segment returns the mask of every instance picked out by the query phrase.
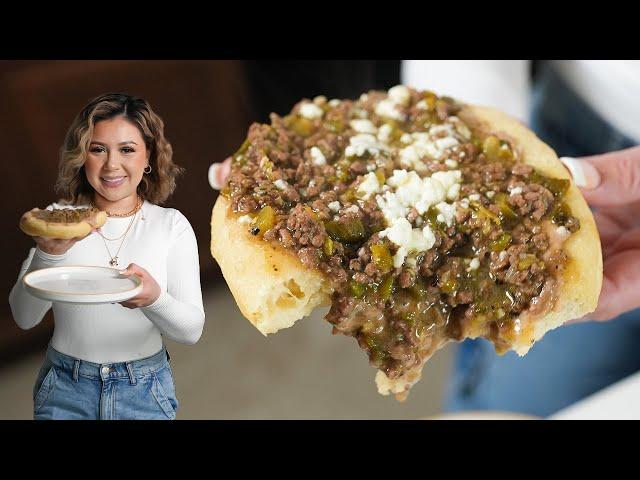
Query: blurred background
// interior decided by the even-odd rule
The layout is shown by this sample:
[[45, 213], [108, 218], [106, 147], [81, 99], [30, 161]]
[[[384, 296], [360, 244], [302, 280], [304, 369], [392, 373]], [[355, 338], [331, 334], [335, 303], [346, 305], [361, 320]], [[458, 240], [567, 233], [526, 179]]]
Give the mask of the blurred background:
[[[206, 323], [202, 339], [192, 347], [166, 342], [173, 361], [179, 405], [178, 419], [314, 418], [416, 418], [439, 413], [451, 356], [449, 349], [441, 352], [426, 365], [422, 379], [404, 404], [377, 394], [373, 369], [353, 339], [333, 334], [321, 311], [299, 322], [295, 327], [265, 338], [241, 315], [209, 251], [211, 209], [218, 194], [208, 185], [207, 172], [210, 164], [230, 156], [242, 142], [252, 121], [267, 121], [270, 111], [285, 115], [298, 100], [322, 94], [330, 98], [355, 98], [368, 89], [387, 89], [400, 82], [400, 61], [57, 61], [0, 61], [0, 134], [6, 178], [2, 222], [5, 265], [1, 272], [5, 300], [33, 242], [16, 227], [22, 213], [36, 206], [42, 208], [56, 199], [52, 188], [57, 174], [58, 152], [70, 122], [89, 99], [106, 92], [124, 92], [144, 97], [165, 122], [165, 131], [174, 148], [174, 161], [187, 169], [167, 206], [179, 209], [190, 220], [198, 240]], [[32, 388], [53, 328], [51, 312], [34, 330], [22, 331], [14, 323], [7, 300], [0, 305], [0, 419], [32, 419]]]

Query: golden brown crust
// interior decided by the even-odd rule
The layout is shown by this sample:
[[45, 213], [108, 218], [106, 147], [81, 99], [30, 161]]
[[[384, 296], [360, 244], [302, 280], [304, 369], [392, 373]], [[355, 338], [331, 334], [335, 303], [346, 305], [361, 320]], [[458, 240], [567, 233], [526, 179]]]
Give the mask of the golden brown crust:
[[224, 277], [243, 315], [262, 333], [266, 335], [291, 326], [299, 319], [310, 314], [316, 306], [329, 305], [332, 288], [329, 282], [323, 274], [317, 271], [305, 268], [294, 254], [280, 246], [271, 244], [251, 235], [248, 226], [238, 223], [238, 215], [231, 212], [228, 200], [220, 194], [212, 211], [211, 228], [211, 253], [221, 268]]
[[[316, 306], [328, 303], [331, 287], [321, 273], [304, 267], [295, 255], [281, 247], [271, 245], [250, 235], [249, 230], [237, 222], [238, 215], [231, 213], [227, 199], [220, 195], [212, 213], [212, 229], [211, 252], [217, 261], [242, 312], [264, 335], [292, 325], [298, 319], [310, 313]], [[532, 328], [523, 328], [518, 336], [512, 339], [512, 348], [520, 355], [526, 354], [530, 347], [547, 332], [572, 319], [578, 318], [595, 310], [602, 282], [602, 260], [599, 237], [592, 214], [580, 192], [572, 182], [565, 198], [573, 213], [580, 221], [581, 228], [564, 243], [568, 261], [561, 278], [556, 302], [552, 310], [536, 316], [529, 314], [521, 315], [521, 320]], [[517, 121], [498, 111], [487, 107], [467, 106], [458, 114], [471, 128], [508, 137], [518, 151], [522, 160], [549, 176], [572, 180], [554, 152], [532, 132]], [[383, 394], [395, 393], [398, 399], [403, 399], [411, 386], [420, 379], [422, 365], [392, 381], [380, 370], [376, 376], [378, 391]], [[292, 279], [301, 287], [305, 297], [280, 304], [277, 299], [295, 297], [286, 287], [286, 282]], [[444, 347], [446, 341], [436, 347]]]
[[48, 221], [42, 218], [49, 211], [35, 208], [21, 216], [19, 225], [21, 230], [28, 235], [61, 239], [69, 239], [77, 237], [83, 237], [89, 234], [93, 228], [99, 228], [107, 221], [107, 213], [99, 210], [96, 214], [77, 222], [66, 222]]

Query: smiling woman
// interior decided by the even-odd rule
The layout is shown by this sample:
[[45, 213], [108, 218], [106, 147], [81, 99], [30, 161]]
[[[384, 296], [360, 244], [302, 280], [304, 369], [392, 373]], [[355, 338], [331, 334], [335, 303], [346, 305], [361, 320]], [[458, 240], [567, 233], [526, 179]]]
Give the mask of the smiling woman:
[[[25, 330], [37, 325], [49, 309], [53, 309], [55, 330], [34, 389], [34, 418], [42, 419], [173, 419], [178, 407], [172, 374], [162, 336], [187, 344], [196, 343], [202, 332], [204, 320], [196, 239], [190, 223], [178, 210], [159, 207], [175, 189], [175, 180], [182, 169], [172, 162], [172, 147], [165, 137], [163, 122], [145, 100], [124, 94], [105, 94], [91, 101], [77, 116], [69, 129], [62, 150], [56, 189], [65, 198], [46, 209], [95, 207], [107, 213], [108, 219], [102, 227], [84, 236], [70, 239], [34, 237], [37, 247], [31, 249], [10, 295], [10, 305], [17, 324]], [[125, 276], [135, 275], [142, 280], [142, 290], [134, 297], [119, 304], [77, 305], [42, 300], [31, 295], [21, 281], [25, 274], [43, 268], [66, 265], [129, 266], [120, 272]]]

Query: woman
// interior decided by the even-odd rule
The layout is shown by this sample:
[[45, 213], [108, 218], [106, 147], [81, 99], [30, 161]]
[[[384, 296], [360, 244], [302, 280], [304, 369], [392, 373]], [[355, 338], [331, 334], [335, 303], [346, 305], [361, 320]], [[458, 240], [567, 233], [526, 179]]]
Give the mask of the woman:
[[[84, 237], [66, 240], [35, 237], [36, 247], [31, 249], [9, 297], [15, 322], [23, 329], [32, 328], [40, 322], [47, 311], [53, 307], [55, 329], [34, 389], [34, 419], [174, 419], [178, 407], [172, 373], [162, 335], [180, 343], [193, 344], [201, 337], [204, 319], [196, 239], [189, 221], [178, 210], [159, 207], [174, 190], [176, 177], [182, 170], [172, 162], [172, 147], [164, 136], [164, 123], [145, 100], [124, 94], [104, 94], [86, 105], [69, 128], [62, 150], [56, 189], [71, 207], [92, 205], [108, 213], [108, 219], [104, 226]], [[144, 288], [137, 296], [120, 304], [76, 305], [43, 301], [29, 294], [23, 286], [22, 277], [30, 271], [61, 265], [93, 265], [125, 268], [121, 273], [140, 277]]]

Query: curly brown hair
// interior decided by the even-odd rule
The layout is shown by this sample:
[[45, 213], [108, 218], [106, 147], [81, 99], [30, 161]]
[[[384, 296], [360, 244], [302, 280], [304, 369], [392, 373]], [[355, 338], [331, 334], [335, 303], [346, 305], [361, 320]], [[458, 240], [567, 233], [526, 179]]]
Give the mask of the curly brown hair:
[[94, 190], [87, 179], [84, 166], [94, 127], [97, 122], [121, 116], [132, 122], [140, 131], [149, 154], [150, 173], [144, 175], [137, 189], [140, 196], [154, 204], [163, 204], [174, 191], [176, 184], [176, 178], [185, 170], [172, 162], [172, 147], [164, 135], [164, 122], [152, 109], [148, 102], [141, 98], [125, 94], [108, 93], [99, 96], [90, 101], [75, 118], [68, 130], [60, 154], [60, 160], [55, 190], [72, 203], [86, 202], [90, 200]]

